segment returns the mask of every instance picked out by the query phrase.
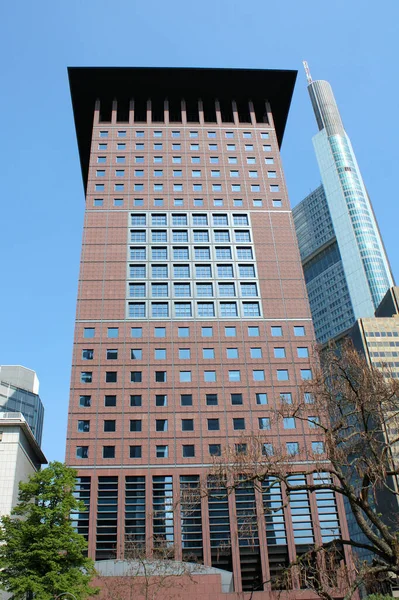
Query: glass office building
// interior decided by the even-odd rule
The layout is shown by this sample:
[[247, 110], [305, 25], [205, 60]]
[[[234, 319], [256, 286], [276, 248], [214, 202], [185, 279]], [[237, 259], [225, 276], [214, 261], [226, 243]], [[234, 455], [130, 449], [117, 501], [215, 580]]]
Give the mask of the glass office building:
[[372, 316], [389, 287], [394, 284], [389, 264], [371, 205], [350, 140], [344, 128], [330, 84], [325, 81], [310, 81], [308, 88], [319, 131], [314, 137], [313, 142], [323, 185], [299, 203], [293, 210], [294, 219], [307, 286], [317, 340], [323, 343], [346, 332], [357, 318]]

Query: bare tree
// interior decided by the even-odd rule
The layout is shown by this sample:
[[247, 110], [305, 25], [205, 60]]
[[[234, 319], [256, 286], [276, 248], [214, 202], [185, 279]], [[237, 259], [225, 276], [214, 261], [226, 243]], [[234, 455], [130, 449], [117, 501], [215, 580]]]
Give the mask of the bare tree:
[[[346, 599], [350, 599], [359, 587], [365, 584], [370, 588], [377, 582], [382, 585], [395, 577], [399, 577], [398, 486], [399, 465], [395, 458], [395, 447], [399, 442], [399, 383], [386, 369], [380, 370], [370, 367], [348, 342], [325, 350], [315, 370], [312, 381], [308, 381], [297, 399], [290, 398], [274, 411], [272, 418], [276, 420], [293, 417], [304, 425], [314, 441], [310, 447], [296, 449], [297, 457], [281, 448], [272, 448], [273, 438], [253, 435], [242, 439], [239, 445], [241, 451], [237, 452], [237, 446], [228, 449], [214, 464], [211, 475], [226, 486], [226, 493], [230, 493], [246, 482], [252, 482], [261, 492], [267, 486], [283, 485], [288, 502], [298, 492], [316, 494], [330, 491], [342, 497], [351, 510], [360, 534], [355, 540], [346, 535], [342, 529], [333, 530], [330, 542], [312, 548], [289, 565], [290, 576], [299, 579], [302, 587], [310, 587], [326, 600], [330, 600], [338, 587]], [[346, 567], [342, 559], [343, 549], [348, 546], [368, 554], [371, 560], [354, 559], [354, 563]], [[293, 460], [302, 462], [299, 477], [293, 476]], [[280, 577], [287, 577], [286, 571]]]

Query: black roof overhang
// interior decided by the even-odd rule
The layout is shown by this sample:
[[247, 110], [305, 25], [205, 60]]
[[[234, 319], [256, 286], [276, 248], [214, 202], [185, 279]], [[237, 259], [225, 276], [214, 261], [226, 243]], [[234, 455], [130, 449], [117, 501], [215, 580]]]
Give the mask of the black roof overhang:
[[151, 97], [160, 96], [167, 98], [177, 97], [184, 98], [222, 98], [262, 100], [266, 99], [270, 102], [278, 141], [281, 146], [297, 74], [296, 70], [180, 68], [114, 67], [69, 67], [68, 72], [83, 181], [86, 190], [88, 173], [95, 101], [99, 99], [108, 101], [120, 98], [132, 98], [136, 95]]

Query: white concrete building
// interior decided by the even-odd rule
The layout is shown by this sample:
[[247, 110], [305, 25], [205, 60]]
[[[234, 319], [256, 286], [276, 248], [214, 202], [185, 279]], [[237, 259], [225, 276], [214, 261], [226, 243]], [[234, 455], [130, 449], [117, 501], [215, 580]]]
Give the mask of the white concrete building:
[[30, 428], [22, 413], [14, 412], [0, 412], [0, 516], [9, 514], [18, 501], [18, 487], [20, 481], [26, 481], [28, 477], [38, 471], [42, 464], [46, 464], [47, 461]]

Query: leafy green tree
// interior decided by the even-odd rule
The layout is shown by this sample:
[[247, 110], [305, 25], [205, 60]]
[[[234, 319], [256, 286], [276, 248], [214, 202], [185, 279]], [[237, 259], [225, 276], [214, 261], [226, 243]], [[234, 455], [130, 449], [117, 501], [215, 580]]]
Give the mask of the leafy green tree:
[[87, 545], [86, 539], [74, 530], [71, 517], [71, 512], [84, 510], [84, 505], [74, 497], [73, 492], [75, 485], [76, 471], [59, 462], [51, 462], [47, 468], [32, 475], [28, 481], [19, 484], [19, 499], [10, 516], [1, 517], [0, 540], [0, 587], [12, 594], [12, 600], [25, 600], [33, 597], [37, 600], [48, 600], [67, 591], [80, 600], [99, 592], [89, 584], [95, 572], [93, 561], [85, 556]]

